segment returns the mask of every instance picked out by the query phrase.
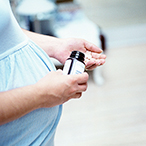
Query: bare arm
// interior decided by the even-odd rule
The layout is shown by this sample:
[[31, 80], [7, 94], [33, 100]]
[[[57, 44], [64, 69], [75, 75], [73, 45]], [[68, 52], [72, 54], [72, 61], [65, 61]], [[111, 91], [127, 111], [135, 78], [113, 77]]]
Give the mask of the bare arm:
[[71, 38], [66, 39], [62, 39], [45, 35], [40, 34], [31, 32], [23, 29], [23, 32], [38, 45], [51, 57], [55, 58], [63, 64], [64, 64], [66, 60], [69, 56], [72, 51], [77, 50], [82, 52], [86, 54], [91, 54], [91, 59], [85, 61], [86, 65], [86, 69], [92, 70], [98, 66], [102, 65], [105, 63], [106, 55], [102, 54], [102, 50], [95, 45], [83, 39]]
[[87, 83], [88, 77], [87, 73], [82, 74], [78, 75], [72, 75], [68, 76], [62, 75], [62, 71], [59, 71], [55, 72], [50, 72], [43, 78], [36, 83], [36, 84], [20, 88], [14, 89], [9, 91], [3, 92], [0, 93], [0, 125], [7, 123], [21, 117], [34, 110], [39, 108], [43, 108], [54, 107], [54, 106], [62, 104], [72, 98], [77, 98], [81, 97], [83, 91], [84, 92], [87, 88]]
[[[51, 107], [62, 104], [72, 98], [77, 98], [81, 97], [82, 92], [86, 90], [87, 88], [87, 83], [88, 77], [87, 73], [85, 73], [78, 75], [74, 75], [64, 76], [61, 71], [57, 71], [59, 72], [51, 72], [46, 76], [36, 83], [36, 84], [20, 88], [14, 89], [9, 91], [3, 92], [0, 93], [0, 125], [14, 120], [21, 117], [30, 112], [36, 109], [44, 107]], [[25, 30], [23, 30], [26, 35], [30, 38], [44, 50], [50, 57], [53, 57], [57, 59], [62, 63], [64, 63], [67, 58], [70, 54], [71, 51], [76, 50], [83, 51], [81, 52], [87, 53], [91, 53], [92, 59], [86, 62], [86, 68], [91, 69], [93, 69], [98, 66], [104, 64], [106, 56], [105, 55], [101, 55], [102, 50], [100, 49], [96, 46], [82, 39], [60, 39], [53, 37], [48, 36], [30, 32]]]
[[28, 113], [32, 111], [33, 110], [37, 109], [39, 106], [35, 99], [36, 97], [37, 99], [38, 94], [36, 94], [36, 90], [34, 86], [32, 85], [30, 86], [24, 87], [11, 90], [5, 92], [1, 92], [0, 95], [0, 125], [4, 124], [13, 120], [19, 118]]
[[33, 41], [41, 48], [51, 57], [52, 57], [56, 56], [54, 54], [57, 50], [55, 49], [60, 48], [61, 44], [61, 40], [58, 38], [50, 36], [37, 33], [33, 32], [23, 29], [22, 29], [25, 34]]

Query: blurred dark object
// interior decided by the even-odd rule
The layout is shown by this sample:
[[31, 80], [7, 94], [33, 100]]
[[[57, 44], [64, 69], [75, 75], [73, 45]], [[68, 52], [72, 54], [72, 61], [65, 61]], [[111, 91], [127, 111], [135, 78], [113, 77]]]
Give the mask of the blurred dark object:
[[73, 0], [56, 0], [56, 3], [69, 2], [73, 2]]
[[101, 48], [103, 51], [104, 53], [106, 50], [106, 38], [104, 34], [102, 33], [101, 32], [99, 37], [101, 42]]

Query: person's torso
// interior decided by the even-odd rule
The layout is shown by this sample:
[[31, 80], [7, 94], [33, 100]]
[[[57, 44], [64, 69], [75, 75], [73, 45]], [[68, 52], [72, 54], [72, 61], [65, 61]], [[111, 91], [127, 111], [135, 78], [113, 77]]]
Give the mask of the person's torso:
[[[9, 0], [0, 0], [0, 91], [5, 91], [19, 87], [28, 85], [36, 83], [40, 79], [44, 76], [50, 71], [55, 69], [49, 58], [45, 52], [40, 48], [32, 42], [29, 41], [19, 26], [15, 18], [14, 17], [10, 7]], [[53, 140], [56, 127], [60, 118], [61, 112], [61, 106], [57, 106], [50, 108], [44, 108], [36, 110], [18, 119], [6, 124], [0, 126], [0, 145], [7, 146], [17, 146], [36, 145], [34, 146], [42, 145], [46, 145], [47, 141], [49, 144], [49, 146], [53, 146]]]
[[10, 49], [23, 42], [26, 38], [26, 37], [23, 33], [16, 20], [14, 17], [14, 16], [11, 9], [9, 0], [0, 0], [0, 54], [2, 54], [6, 52]]

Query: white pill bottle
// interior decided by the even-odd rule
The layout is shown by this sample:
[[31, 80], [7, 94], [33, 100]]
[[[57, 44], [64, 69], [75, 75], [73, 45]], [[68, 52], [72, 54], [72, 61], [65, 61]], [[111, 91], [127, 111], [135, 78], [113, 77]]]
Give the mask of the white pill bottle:
[[77, 51], [73, 51], [70, 56], [66, 61], [63, 69], [63, 73], [64, 75], [68, 75], [71, 74], [71, 75], [75, 74], [79, 74], [83, 73], [85, 69], [85, 65], [84, 61], [85, 57], [84, 53]]

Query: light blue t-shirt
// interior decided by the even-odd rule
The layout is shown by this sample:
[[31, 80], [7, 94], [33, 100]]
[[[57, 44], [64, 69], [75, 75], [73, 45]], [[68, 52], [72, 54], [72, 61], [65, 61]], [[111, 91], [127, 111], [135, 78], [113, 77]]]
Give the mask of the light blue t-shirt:
[[[55, 70], [55, 67], [46, 53], [40, 48], [25, 36], [22, 31], [18, 24], [13, 15], [10, 7], [9, 0], [0, 0], [0, 92], [36, 83], [40, 79], [46, 75], [50, 71]], [[57, 125], [60, 118], [62, 108], [61, 104], [60, 106], [56, 106], [51, 108], [43, 108], [35, 110], [28, 114], [18, 119], [8, 123], [0, 126], [0, 146], [30, 146], [28, 145], [37, 146], [54, 146], [54, 136]]]

